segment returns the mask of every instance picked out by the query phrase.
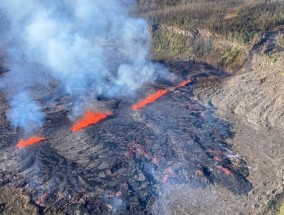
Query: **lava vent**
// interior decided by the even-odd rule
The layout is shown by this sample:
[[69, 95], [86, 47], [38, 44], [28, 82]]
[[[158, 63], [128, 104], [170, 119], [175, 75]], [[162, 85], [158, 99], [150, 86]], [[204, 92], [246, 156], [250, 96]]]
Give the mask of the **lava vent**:
[[169, 91], [157, 100], [138, 110], [132, 110], [131, 105], [122, 102], [114, 108], [112, 115], [97, 123], [75, 133], [70, 132], [72, 124], [68, 118], [68, 111], [64, 109], [56, 112], [50, 112], [47, 116], [47, 120], [42, 133], [47, 139], [40, 144], [34, 145], [18, 150], [18, 155], [21, 161], [18, 170], [25, 179], [25, 183], [21, 184], [25, 188], [25, 192], [30, 195], [35, 203], [42, 206], [52, 205], [57, 206], [70, 213], [76, 209], [88, 214], [107, 214], [111, 213], [128, 214], [151, 214], [151, 208], [159, 194], [166, 187], [177, 184], [186, 184], [194, 188], [200, 188], [216, 184], [225, 187], [235, 194], [247, 194], [253, 186], [246, 178], [249, 172], [245, 162], [237, 155], [232, 152], [225, 140], [234, 136], [231, 130], [231, 126], [225, 121], [214, 116], [214, 111], [212, 107], [203, 105], [196, 101], [192, 100], [192, 85], [188, 82], [173, 90]]

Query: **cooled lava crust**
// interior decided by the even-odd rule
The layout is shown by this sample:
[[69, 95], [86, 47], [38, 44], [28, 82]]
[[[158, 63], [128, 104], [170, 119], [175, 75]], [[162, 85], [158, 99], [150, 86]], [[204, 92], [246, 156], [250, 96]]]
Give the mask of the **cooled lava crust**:
[[[25, 193], [31, 196], [32, 201], [39, 206], [54, 206], [70, 214], [79, 210], [83, 213], [92, 214], [151, 214], [151, 207], [160, 193], [168, 186], [175, 184], [188, 184], [194, 189], [217, 184], [225, 187], [236, 194], [245, 195], [252, 189], [252, 185], [246, 178], [249, 172], [245, 162], [237, 155], [232, 152], [226, 140], [233, 137], [230, 124], [214, 115], [213, 107], [203, 105], [192, 99], [192, 89], [194, 82], [184, 87], [171, 91], [155, 102], [138, 111], [131, 110], [130, 103], [116, 101], [112, 104], [114, 115], [101, 122], [75, 133], [69, 132], [72, 124], [68, 118], [68, 110], [55, 111], [48, 113], [45, 125], [42, 133], [48, 139], [37, 145], [21, 149], [12, 148], [11, 141], [17, 141], [17, 133], [3, 127], [1, 129], [1, 137], [4, 141], [0, 143], [2, 152], [6, 150], [5, 155], [17, 160], [18, 166], [11, 172], [0, 172], [1, 186], [15, 186], [23, 188]], [[16, 152], [9, 154], [12, 150]]]

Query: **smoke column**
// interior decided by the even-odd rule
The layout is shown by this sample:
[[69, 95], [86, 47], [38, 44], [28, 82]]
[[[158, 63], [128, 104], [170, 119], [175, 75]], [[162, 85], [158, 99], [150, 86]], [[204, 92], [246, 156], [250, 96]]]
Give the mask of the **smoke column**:
[[115, 97], [125, 96], [134, 92], [146, 82], [154, 81], [157, 76], [163, 69], [158, 65], [147, 60], [149, 41], [149, 35], [147, 23], [142, 19], [131, 18], [121, 0], [55, 0], [51, 1], [37, 0], [0, 0], [0, 12], [3, 17], [1, 25], [0, 49], [5, 51], [6, 65], [9, 70], [0, 81], [0, 88], [5, 91], [10, 102], [11, 109], [8, 113], [8, 117], [13, 126], [21, 128], [30, 133], [36, 127], [42, 126], [44, 117], [40, 107], [49, 89], [57, 88], [56, 94], [50, 95], [51, 99], [56, 97], [60, 94], [69, 94], [74, 101], [73, 110], [82, 109], [86, 106], [85, 102], [98, 96]]

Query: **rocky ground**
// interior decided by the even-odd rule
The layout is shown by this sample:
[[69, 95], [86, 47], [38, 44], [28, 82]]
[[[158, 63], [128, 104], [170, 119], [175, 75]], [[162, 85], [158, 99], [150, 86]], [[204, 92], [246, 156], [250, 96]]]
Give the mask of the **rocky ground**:
[[[216, 110], [216, 115], [232, 123], [235, 136], [228, 141], [232, 145], [232, 150], [245, 160], [250, 170], [249, 180], [253, 185], [253, 190], [246, 195], [241, 196], [235, 195], [219, 186], [202, 189], [193, 190], [184, 185], [172, 187], [161, 197], [155, 207], [157, 214], [259, 214], [284, 214], [283, 208], [284, 194], [284, 128], [283, 124], [284, 110], [284, 71], [283, 50], [272, 46], [273, 41], [269, 41], [256, 46], [247, 62], [242, 69], [235, 74], [228, 77], [215, 78], [211, 76], [198, 78], [199, 82], [193, 92], [196, 100], [212, 105]], [[206, 66], [202, 66], [197, 69], [198, 71], [207, 70]]]
[[171, 89], [170, 93], [154, 104], [137, 113], [133, 113], [127, 107], [131, 104], [123, 102], [110, 101], [108, 107], [115, 109], [115, 116], [96, 126], [91, 127], [82, 132], [70, 134], [71, 123], [67, 116], [67, 109], [47, 108], [48, 116], [43, 132], [49, 140], [41, 144], [21, 151], [15, 149], [15, 145], [20, 135], [19, 131], [10, 128], [5, 116], [5, 111], [8, 107], [2, 94], [1, 96], [0, 123], [0, 146], [2, 155], [0, 157], [0, 213], [9, 214], [163, 214], [275, 214], [283, 212], [284, 184], [284, 126], [283, 122], [284, 114], [284, 70], [283, 51], [276, 46], [270, 47], [269, 40], [256, 47], [248, 61], [242, 69], [232, 76], [207, 65], [190, 62], [181, 62], [167, 63], [168, 67], [182, 79], [191, 78], [192, 82], [184, 88], [175, 90], [169, 83], [159, 83], [156, 88], [166, 87]]
[[252, 50], [250, 58], [243, 68], [236, 74], [221, 81], [212, 81], [208, 80], [195, 89], [195, 95], [196, 99], [211, 103], [216, 109], [217, 115], [233, 123], [236, 136], [230, 140], [234, 151], [242, 156], [250, 168], [250, 174], [249, 178], [252, 183], [254, 188], [247, 197], [237, 199], [231, 198], [229, 205], [237, 214], [283, 214], [283, 208], [280, 213], [280, 206], [283, 202], [284, 174], [284, 160], [283, 156], [284, 152], [284, 87], [284, 53], [282, 49], [278, 47], [274, 38], [273, 34], [270, 33]]
[[[208, 76], [225, 77], [224, 73], [211, 68], [209, 73], [187, 69], [183, 70], [179, 64], [169, 65], [182, 81], [189, 78], [193, 80], [187, 86], [176, 88], [176, 84], [160, 80], [155, 86], [148, 86], [140, 96], [142, 97], [154, 88], [168, 88], [168, 93], [156, 102], [137, 112], [130, 109], [131, 102], [127, 102], [112, 100], [101, 100], [113, 112], [113, 116], [95, 126], [90, 127], [77, 133], [69, 132], [72, 123], [68, 117], [68, 110], [57, 105], [46, 108], [47, 118], [42, 134], [48, 139], [42, 143], [25, 149], [16, 149], [15, 144], [20, 136], [20, 132], [10, 128], [5, 117], [1, 126], [1, 151], [3, 155], [0, 162], [2, 187], [13, 190], [17, 189], [30, 197], [31, 205], [36, 205], [39, 213], [47, 214], [56, 209], [60, 209], [65, 214], [152, 214], [154, 205], [163, 194], [167, 192], [168, 188], [177, 185], [186, 185], [195, 190], [218, 185], [238, 196], [246, 195], [252, 190], [252, 184], [247, 180], [249, 169], [244, 161], [232, 151], [226, 140], [233, 137], [230, 124], [214, 115], [214, 111], [210, 105], [204, 105], [192, 99], [192, 91], [197, 82], [198, 77]], [[2, 202], [4, 213], [8, 213], [12, 204], [16, 208], [18, 204], [13, 204], [13, 199]], [[192, 62], [192, 68], [198, 68], [203, 66]], [[2, 103], [3, 111], [8, 107]], [[1, 114], [5, 116], [5, 110]]]

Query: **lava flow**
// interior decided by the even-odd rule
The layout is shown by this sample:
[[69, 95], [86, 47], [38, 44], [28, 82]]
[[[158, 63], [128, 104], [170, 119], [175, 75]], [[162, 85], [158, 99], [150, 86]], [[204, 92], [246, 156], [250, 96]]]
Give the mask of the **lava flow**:
[[105, 113], [97, 112], [92, 112], [88, 111], [90, 112], [86, 112], [83, 117], [76, 122], [72, 128], [72, 132], [76, 132], [89, 126], [92, 125], [96, 124], [109, 116], [113, 114], [110, 112]]
[[47, 139], [43, 137], [32, 136], [32, 137], [26, 140], [21, 139], [16, 146], [16, 147], [21, 148], [25, 148], [25, 147], [33, 145], [43, 141]]
[[[136, 104], [132, 105], [132, 110], [136, 111], [143, 108], [144, 107], [149, 104], [152, 103], [157, 100], [161, 97], [169, 92], [166, 88], [165, 90], [159, 90], [145, 98], [145, 99], [141, 101]], [[180, 83], [176, 88], [183, 87], [184, 87], [189, 83], [192, 81], [189, 79], [190, 80], [186, 80]]]
[[232, 174], [232, 171], [227, 168], [226, 168], [222, 166], [217, 166], [217, 168], [225, 172], [225, 174], [230, 175]]
[[159, 90], [154, 93], [150, 95], [143, 100], [132, 106], [132, 110], [136, 110], [135, 111], [140, 109], [151, 103], [152, 103], [167, 93], [168, 93], [168, 90]]
[[189, 79], [187, 80], [186, 80], [180, 83], [177, 87], [177, 88], [181, 87], [185, 87], [187, 84], [191, 82], [191, 80]]

